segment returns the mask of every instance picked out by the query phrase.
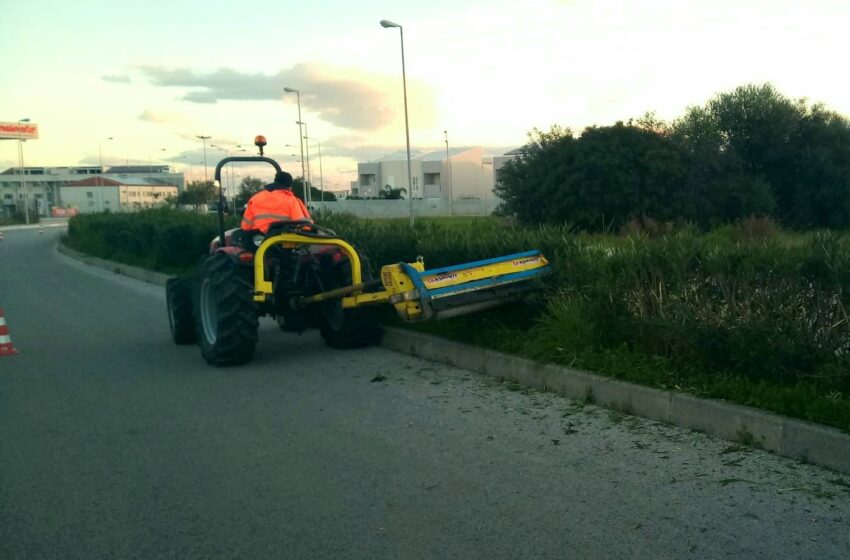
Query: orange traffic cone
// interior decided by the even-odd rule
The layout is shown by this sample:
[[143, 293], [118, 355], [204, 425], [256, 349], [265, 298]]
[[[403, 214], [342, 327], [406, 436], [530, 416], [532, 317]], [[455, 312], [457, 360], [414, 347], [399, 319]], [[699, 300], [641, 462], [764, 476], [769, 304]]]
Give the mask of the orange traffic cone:
[[5, 356], [14, 355], [18, 353], [12, 344], [6, 324], [3, 311], [0, 308], [0, 356]]
[[0, 241], [3, 241], [4, 239], [4, 235], [3, 231], [0, 231]]

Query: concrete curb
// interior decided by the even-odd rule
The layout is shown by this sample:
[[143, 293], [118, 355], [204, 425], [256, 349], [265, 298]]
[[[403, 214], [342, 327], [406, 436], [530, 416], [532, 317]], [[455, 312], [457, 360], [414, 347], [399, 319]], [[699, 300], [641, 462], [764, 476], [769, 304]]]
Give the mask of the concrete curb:
[[[432, 336], [396, 328], [386, 328], [382, 343], [385, 348], [487, 375], [495, 378], [513, 381], [534, 389], [554, 392], [569, 398], [590, 401], [597, 405], [654, 420], [700, 431], [726, 439], [761, 448], [777, 454], [808, 462], [850, 475], [850, 435], [837, 429], [787, 417], [736, 404], [641, 386], [554, 364], [543, 364], [528, 359]], [[59, 243], [57, 248], [61, 253], [90, 265], [150, 283], [163, 286], [171, 276], [82, 254]]]
[[136, 267], [94, 257], [80, 253], [67, 247], [60, 241], [57, 245], [57, 250], [61, 253], [92, 266], [106, 270], [132, 278], [156, 285], [165, 286], [167, 280], [173, 276]]
[[37, 224], [25, 225], [0, 226], [0, 231], [12, 231], [16, 230], [37, 229], [40, 227], [45, 228], [67, 227], [67, 221], [64, 222], [45, 222]]
[[386, 348], [522, 384], [535, 389], [554, 392], [570, 398], [589, 401], [604, 407], [703, 432], [845, 473], [850, 475], [850, 435], [837, 429], [787, 417], [736, 404], [641, 386], [558, 365], [538, 363], [527, 359], [398, 328], [387, 328], [382, 343]]

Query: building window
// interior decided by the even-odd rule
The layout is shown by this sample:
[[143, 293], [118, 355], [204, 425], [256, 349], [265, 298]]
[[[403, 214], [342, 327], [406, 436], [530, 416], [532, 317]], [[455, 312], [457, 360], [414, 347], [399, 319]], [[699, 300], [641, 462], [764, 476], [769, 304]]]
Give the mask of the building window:
[[440, 185], [441, 183], [440, 179], [441, 179], [440, 173], [424, 173], [424, 185], [428, 186], [431, 185]]
[[412, 180], [412, 190], [414, 191], [418, 191], [418, 181], [419, 177], [413, 177]]
[[86, 194], [87, 198], [93, 198], [93, 192], [88, 191]]

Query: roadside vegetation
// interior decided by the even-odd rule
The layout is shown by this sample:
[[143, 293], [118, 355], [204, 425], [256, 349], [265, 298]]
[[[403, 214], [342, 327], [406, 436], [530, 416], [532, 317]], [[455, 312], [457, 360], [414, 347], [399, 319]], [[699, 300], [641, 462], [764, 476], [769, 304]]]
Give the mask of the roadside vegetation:
[[[804, 233], [787, 233], [765, 218], [747, 219], [703, 233], [690, 225], [653, 235], [625, 228], [621, 234], [576, 233], [563, 226], [523, 227], [495, 218], [421, 219], [413, 230], [404, 220], [370, 220], [331, 214], [317, 216], [317, 221], [333, 229], [363, 251], [375, 266], [425, 256], [429, 269], [538, 247], [554, 265], [545, 290], [529, 295], [522, 302], [481, 314], [414, 326], [418, 330], [647, 385], [728, 400], [850, 430], [850, 295], [850, 238], [827, 230]], [[160, 209], [131, 214], [84, 215], [71, 219], [66, 243], [74, 249], [101, 257], [170, 273], [190, 273], [216, 231], [215, 216]], [[397, 323], [388, 309], [386, 322]]]
[[[22, 225], [27, 223], [27, 218], [22, 210], [13, 213], [8, 216], [0, 216], [0, 226]], [[36, 211], [30, 211], [29, 220], [29, 224], [38, 224], [40, 221], [40, 217]]]
[[[702, 106], [690, 107], [683, 117], [668, 124], [651, 115], [606, 127], [590, 127], [578, 135], [556, 125], [547, 132], [533, 131], [523, 153], [500, 168], [497, 187], [503, 217], [419, 219], [411, 229], [406, 220], [366, 220], [347, 215], [317, 215], [317, 221], [349, 240], [377, 266], [424, 256], [429, 269], [532, 249], [541, 249], [555, 270], [546, 280], [547, 288], [512, 305], [481, 314], [411, 327], [451, 338], [656, 387], [724, 399], [850, 430], [850, 238], [841, 232], [850, 230], [850, 121], [820, 105], [784, 97], [770, 85], [748, 85], [717, 96]], [[83, 252], [171, 273], [189, 272], [215, 233], [215, 217], [159, 210], [129, 215], [78, 216], [70, 221], [67, 244]]]

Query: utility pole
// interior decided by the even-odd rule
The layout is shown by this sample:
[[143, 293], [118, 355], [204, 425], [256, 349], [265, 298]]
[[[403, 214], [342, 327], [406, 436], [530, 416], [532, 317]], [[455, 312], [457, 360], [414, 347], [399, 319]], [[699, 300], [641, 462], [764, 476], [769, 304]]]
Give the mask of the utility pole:
[[449, 216], [453, 215], [452, 206], [452, 202], [453, 196], [451, 178], [451, 161], [449, 153], [449, 144], [446, 130], [444, 130], [446, 149], [447, 171], [448, 171], [447, 176], [448, 182], [447, 186], [448, 196], [448, 206]]
[[206, 141], [212, 137], [210, 136], [199, 135], [195, 136], [199, 139], [202, 139], [203, 143], [204, 162], [205, 182], [209, 181], [208, 180], [207, 166], [206, 147]]

